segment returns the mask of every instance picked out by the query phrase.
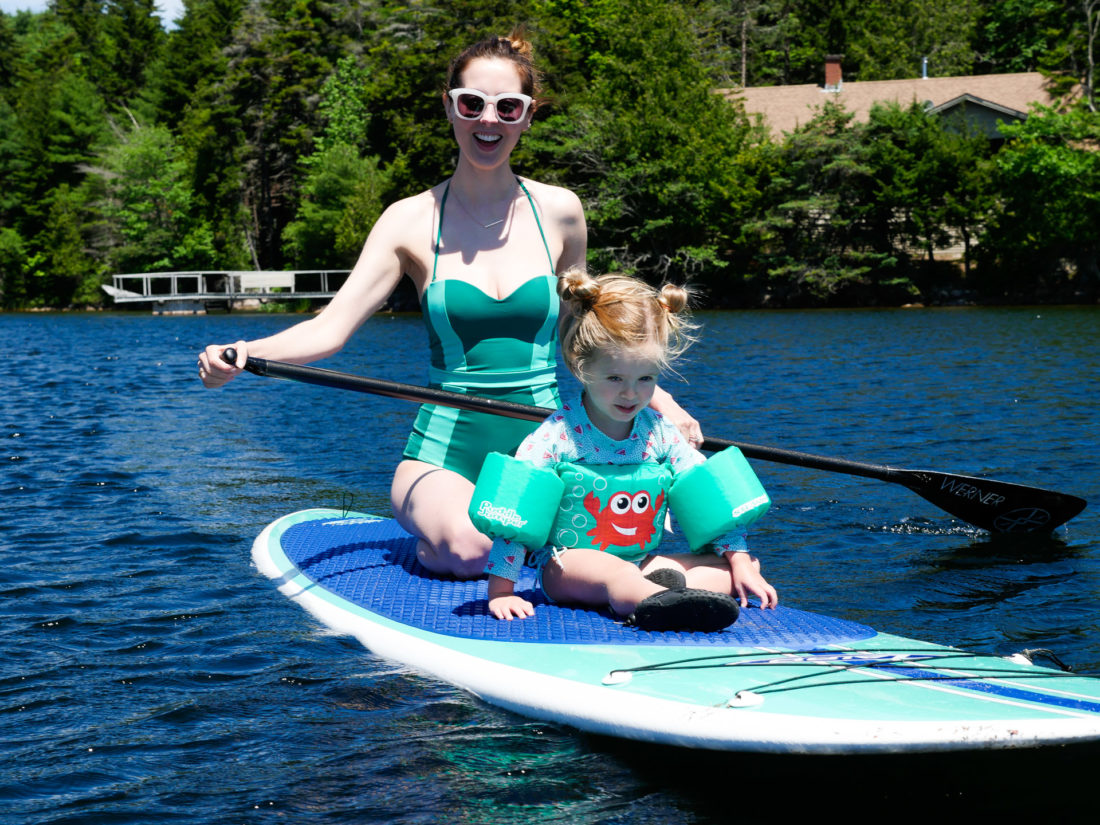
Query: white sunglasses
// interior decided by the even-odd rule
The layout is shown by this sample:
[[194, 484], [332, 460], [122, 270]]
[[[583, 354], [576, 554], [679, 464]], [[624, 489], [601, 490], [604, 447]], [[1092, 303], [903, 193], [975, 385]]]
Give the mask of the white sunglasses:
[[452, 100], [455, 114], [464, 120], [477, 120], [481, 118], [488, 104], [492, 104], [500, 121], [506, 123], [517, 123], [524, 118], [532, 102], [532, 97], [521, 93], [506, 93], [490, 96], [478, 90], [466, 88], [450, 89], [448, 94]]

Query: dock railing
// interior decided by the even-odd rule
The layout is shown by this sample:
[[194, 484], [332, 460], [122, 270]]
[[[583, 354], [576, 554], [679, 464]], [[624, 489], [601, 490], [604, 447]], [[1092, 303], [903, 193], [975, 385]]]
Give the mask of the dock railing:
[[137, 303], [195, 302], [202, 303], [224, 302], [229, 304], [246, 299], [279, 300], [306, 298], [331, 298], [347, 278], [350, 270], [238, 271], [190, 271], [118, 274], [112, 277], [112, 284], [102, 286], [116, 304]]

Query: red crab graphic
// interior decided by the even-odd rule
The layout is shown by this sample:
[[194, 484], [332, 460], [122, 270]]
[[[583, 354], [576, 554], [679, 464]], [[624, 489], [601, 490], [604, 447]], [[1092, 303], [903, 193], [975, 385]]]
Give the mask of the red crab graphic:
[[601, 511], [599, 499], [590, 491], [584, 500], [585, 509], [596, 519], [596, 527], [586, 533], [601, 551], [605, 551], [612, 545], [625, 547], [636, 544], [643, 549], [651, 540], [657, 529], [656, 518], [663, 504], [664, 490], [660, 493], [655, 502], [651, 502], [650, 494], [644, 491], [633, 494], [625, 491], [613, 493], [608, 504]]

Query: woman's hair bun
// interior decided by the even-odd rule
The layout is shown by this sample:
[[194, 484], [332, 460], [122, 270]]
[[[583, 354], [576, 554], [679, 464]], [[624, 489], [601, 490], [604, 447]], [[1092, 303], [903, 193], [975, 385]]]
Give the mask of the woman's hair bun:
[[502, 38], [509, 42], [514, 52], [530, 60], [533, 56], [533, 47], [530, 41], [527, 40], [525, 32], [521, 27], [513, 30], [507, 38]]

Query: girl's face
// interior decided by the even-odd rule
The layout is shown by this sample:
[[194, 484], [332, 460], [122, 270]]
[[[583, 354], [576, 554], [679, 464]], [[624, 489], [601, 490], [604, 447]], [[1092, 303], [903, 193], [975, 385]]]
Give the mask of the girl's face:
[[585, 389], [583, 403], [593, 424], [605, 434], [616, 440], [623, 440], [629, 435], [635, 417], [651, 400], [661, 369], [658, 351], [653, 348], [602, 352], [585, 365], [582, 381]]
[[[467, 119], [460, 117], [450, 96], [444, 95], [445, 110], [453, 125], [454, 134], [464, 158], [480, 168], [492, 168], [506, 162], [522, 133], [529, 127], [533, 113], [533, 107], [529, 107], [522, 117], [511, 123], [500, 118], [497, 104], [485, 103], [476, 119]], [[479, 58], [470, 62], [462, 73], [460, 81], [462, 87], [480, 92], [489, 98], [510, 93], [522, 93], [522, 82], [515, 64], [508, 60]], [[508, 107], [514, 102], [506, 99], [501, 105]]]

